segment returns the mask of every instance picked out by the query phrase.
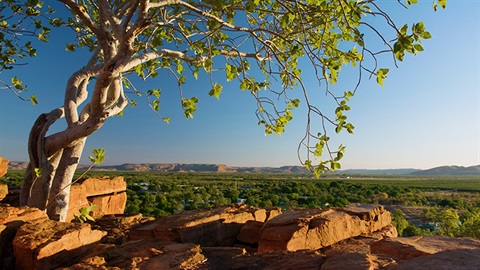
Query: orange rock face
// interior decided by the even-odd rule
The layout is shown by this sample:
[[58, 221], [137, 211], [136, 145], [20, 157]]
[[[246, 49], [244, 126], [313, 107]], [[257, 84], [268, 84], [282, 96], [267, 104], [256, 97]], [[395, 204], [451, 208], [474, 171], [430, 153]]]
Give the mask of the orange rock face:
[[448, 270], [452, 269], [459, 270], [469, 270], [480, 269], [480, 249], [459, 249], [457, 250], [449, 250], [436, 253], [428, 256], [424, 256], [405, 261], [400, 262], [396, 265], [386, 269], [409, 270], [418, 270], [433, 269]]
[[96, 269], [135, 269], [142, 270], [165, 269], [197, 269], [196, 266], [203, 262], [205, 258], [198, 245], [190, 244], [183, 244], [168, 242], [163, 242], [151, 239], [133, 240], [120, 246], [108, 245], [110, 246], [102, 245], [94, 250], [79, 263], [63, 269], [73, 270]]
[[0, 201], [7, 196], [8, 192], [8, 186], [5, 184], [0, 184]]
[[[94, 224], [62, 223], [48, 220], [44, 212], [28, 208], [15, 208], [0, 204], [0, 246], [4, 256], [0, 256], [0, 269], [67, 269], [71, 270], [164, 269], [195, 269], [199, 270], [226, 269], [282, 270], [291, 269], [325, 269], [398, 269], [403, 270], [438, 269], [480, 269], [480, 240], [467, 238], [452, 238], [439, 236], [395, 238], [396, 230], [389, 221], [390, 215], [381, 206], [367, 205], [351, 205], [344, 208], [324, 210], [318, 209], [300, 209], [275, 216], [276, 211], [259, 209], [243, 205], [233, 205], [183, 212], [175, 215], [154, 220], [137, 215], [111, 215], [100, 218]], [[13, 244], [8, 242], [7, 232], [12, 239], [16, 233]], [[258, 253], [255, 247], [257, 243], [262, 250]], [[13, 254], [16, 265], [11, 263]], [[265, 252], [269, 247], [271, 251]]]
[[258, 252], [269, 252], [279, 250], [286, 250], [293, 251], [305, 249], [313, 250], [328, 246], [332, 244], [348, 238], [376, 231], [381, 229], [391, 223], [390, 212], [386, 211], [382, 206], [366, 205], [360, 205], [356, 204], [342, 209], [331, 209], [327, 210], [315, 209], [304, 209], [287, 212], [272, 219], [266, 222], [261, 231]]
[[69, 210], [67, 214], [67, 221], [70, 221], [74, 219], [73, 213], [78, 214], [79, 209], [83, 207], [87, 207], [93, 204], [97, 207], [92, 211], [91, 215], [95, 218], [111, 214], [123, 214], [127, 200], [126, 191], [126, 183], [122, 177], [116, 177], [112, 179], [107, 177], [105, 178], [89, 178], [77, 184], [71, 185], [70, 193]]
[[438, 252], [450, 250], [467, 249], [477, 250], [475, 251], [480, 253], [480, 240], [467, 238], [454, 238], [442, 236], [417, 236], [413, 237], [387, 238], [372, 244], [371, 249], [372, 253], [377, 254], [388, 255], [399, 260], [405, 260], [433, 254]]
[[13, 258], [13, 249], [12, 242], [19, 227], [28, 221], [43, 220], [49, 219], [45, 212], [39, 210], [35, 208], [21, 207], [22, 208], [11, 207], [7, 205], [0, 205], [0, 269], [2, 265], [8, 269], [11, 263], [3, 262], [4, 258]]
[[130, 231], [129, 239], [135, 239], [152, 238], [165, 241], [172, 241], [182, 243], [195, 243], [204, 246], [225, 246], [232, 245], [243, 225], [249, 220], [256, 221], [264, 221], [267, 216], [265, 210], [243, 205], [231, 205], [217, 207], [207, 211], [201, 209], [184, 212], [180, 214], [159, 218], [153, 222], [147, 223]]
[[244, 243], [255, 244], [259, 243], [261, 229], [263, 228], [264, 222], [256, 221], [247, 221], [243, 227], [241, 229], [236, 239]]
[[0, 177], [4, 176], [6, 174], [8, 167], [9, 160], [4, 159], [4, 157], [0, 157]]
[[88, 252], [93, 246], [97, 244], [106, 233], [98, 230], [92, 230], [89, 224], [73, 223], [62, 223], [50, 220], [43, 220], [25, 224], [19, 228], [13, 242], [14, 251], [16, 259], [15, 262], [17, 269], [36, 269], [40, 270], [53, 269], [60, 266], [73, 264], [82, 256]]

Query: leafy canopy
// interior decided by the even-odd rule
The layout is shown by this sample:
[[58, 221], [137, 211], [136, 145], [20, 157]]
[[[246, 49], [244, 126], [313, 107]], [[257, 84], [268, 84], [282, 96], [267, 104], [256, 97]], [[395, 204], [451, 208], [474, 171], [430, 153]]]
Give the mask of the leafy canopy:
[[[24, 2], [10, 0], [1, 3], [1, 11], [10, 8], [11, 17], [0, 16], [2, 50], [1, 70], [12, 67], [17, 58], [36, 55], [31, 43], [18, 43], [16, 32], [27, 31], [41, 41], [47, 41], [50, 29], [44, 26], [46, 20], [52, 27], [68, 27], [75, 32], [77, 38], [66, 44], [66, 51], [89, 50], [93, 56], [81, 72], [90, 72], [88, 83], [96, 80], [94, 96], [91, 102], [103, 102], [101, 98], [113, 87], [104, 87], [107, 83], [112, 84], [113, 78], [120, 78], [121, 89], [116, 88], [117, 93], [108, 97], [107, 102], [91, 105], [107, 115], [122, 114], [123, 110], [112, 111], [112, 106], [122, 104], [125, 98], [132, 107], [137, 104], [132, 97], [144, 97], [153, 111], [168, 123], [171, 119], [161, 114], [161, 88], [140, 89], [134, 85], [132, 77], [156, 80], [161, 84], [165, 77], [161, 71], [167, 72], [177, 83], [180, 103], [186, 118], [192, 118], [199, 105], [198, 97], [184, 97], [182, 89], [186, 87], [187, 75], [197, 79], [202, 75], [210, 78], [209, 96], [220, 99], [224, 88], [223, 82], [237, 82], [241, 91], [249, 93], [257, 105], [258, 124], [264, 126], [266, 134], [282, 134], [293, 117], [293, 111], [301, 105], [307, 109], [305, 135], [299, 145], [299, 156], [306, 167], [318, 175], [326, 169], [338, 170], [346, 147], [341, 145], [335, 151], [330, 148], [328, 133], [346, 131], [353, 134], [354, 128], [346, 114], [350, 109], [348, 103], [358, 89], [362, 77], [375, 77], [379, 85], [383, 85], [389, 69], [381, 67], [380, 54], [391, 54], [394, 62], [404, 60], [406, 53], [416, 54], [423, 51], [422, 40], [432, 37], [422, 22], [398, 28], [388, 14], [381, 9], [382, 1], [324, 0], [289, 1], [285, 0], [216, 0], [194, 1], [168, 0], [164, 1], [130, 0], [60, 0], [69, 10], [72, 15], [48, 18], [41, 13], [43, 2], [32, 0]], [[358, 77], [349, 90], [339, 92], [336, 86], [341, 74], [348, 67], [357, 70]], [[307, 73], [315, 78], [318, 84], [318, 89], [307, 89], [302, 77]], [[445, 8], [446, 0], [434, 0], [433, 5], [435, 11], [439, 6]], [[21, 90], [22, 85], [17, 77], [12, 82], [13, 87]], [[95, 114], [86, 111], [79, 121], [84, 121]], [[26, 19], [17, 24], [10, 23], [16, 17]], [[416, 4], [418, 0], [407, 0], [406, 5]], [[324, 93], [324, 98], [316, 98], [315, 92]], [[46, 15], [53, 15], [53, 10], [47, 7]], [[18, 25], [30, 22], [24, 29]], [[335, 104], [333, 112], [328, 104]], [[85, 86], [81, 91], [89, 91]], [[130, 94], [123, 89], [131, 89]]]

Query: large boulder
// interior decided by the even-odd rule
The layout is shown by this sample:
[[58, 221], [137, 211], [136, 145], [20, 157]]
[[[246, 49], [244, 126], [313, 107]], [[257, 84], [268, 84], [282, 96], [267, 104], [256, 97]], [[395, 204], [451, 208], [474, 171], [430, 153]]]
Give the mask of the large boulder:
[[406, 260], [418, 257], [425, 256], [448, 250], [469, 249], [477, 250], [477, 252], [480, 252], [480, 240], [468, 238], [454, 238], [442, 236], [417, 236], [413, 237], [386, 238], [372, 244], [371, 247], [371, 253], [378, 254], [387, 255], [399, 260]]
[[20, 227], [28, 221], [36, 221], [38, 220], [43, 221], [49, 219], [45, 212], [40, 210], [36, 208], [22, 207], [18, 208], [7, 205], [0, 205], [0, 269], [9, 269], [13, 264], [13, 249], [12, 242], [19, 227]]
[[314, 250], [331, 245], [342, 240], [363, 234], [371, 233], [391, 224], [390, 212], [386, 211], [383, 206], [371, 205], [360, 205], [356, 204], [342, 209], [331, 209], [327, 210], [317, 209], [304, 209], [287, 212], [272, 219], [266, 222], [261, 231], [258, 252], [268, 252], [280, 250], [285, 250], [294, 251], [304, 249]]
[[76, 263], [80, 257], [84, 255], [97, 245], [106, 233], [102, 231], [91, 229], [90, 224], [82, 223], [63, 223], [51, 220], [38, 220], [34, 222], [24, 224], [19, 228], [13, 241], [13, 245], [15, 256], [15, 265], [17, 269], [45, 270], [54, 269], [60, 266], [70, 265]]
[[123, 214], [127, 200], [126, 191], [126, 183], [123, 177], [119, 176], [112, 179], [108, 177], [100, 178], [89, 178], [82, 181], [71, 186], [70, 193], [69, 209], [66, 220], [70, 221], [74, 219], [74, 213], [77, 214], [82, 207], [87, 207], [92, 204], [97, 205], [91, 214], [94, 218], [98, 218], [104, 215], [117, 214]]
[[251, 220], [264, 222], [268, 216], [265, 209], [258, 209], [250, 206], [233, 204], [234, 205], [222, 206], [216, 207], [212, 209], [202, 209], [183, 212], [175, 215], [165, 217], [161, 217], [152, 222], [147, 223], [131, 230], [129, 235], [129, 239], [137, 239], [150, 238], [181, 243], [195, 243], [204, 246], [231, 246], [234, 242], [240, 230], [247, 221]]

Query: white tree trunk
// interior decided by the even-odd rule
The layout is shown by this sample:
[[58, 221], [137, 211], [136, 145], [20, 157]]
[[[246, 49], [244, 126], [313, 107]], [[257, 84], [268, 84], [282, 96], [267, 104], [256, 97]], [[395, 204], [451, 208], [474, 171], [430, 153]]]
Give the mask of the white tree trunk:
[[50, 218], [54, 220], [65, 221], [69, 207], [70, 191], [70, 187], [84, 147], [86, 138], [84, 138], [77, 141], [74, 146], [64, 149], [59, 165], [54, 175], [47, 205], [47, 213]]

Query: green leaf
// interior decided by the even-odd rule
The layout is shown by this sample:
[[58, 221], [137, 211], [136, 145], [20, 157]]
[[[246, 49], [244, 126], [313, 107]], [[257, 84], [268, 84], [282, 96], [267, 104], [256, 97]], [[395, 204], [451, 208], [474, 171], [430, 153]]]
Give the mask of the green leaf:
[[105, 151], [105, 149], [104, 148], [96, 149], [94, 148], [92, 151], [92, 152], [94, 156], [89, 156], [89, 160], [94, 164], [102, 164], [105, 159], [105, 155], [104, 157]]
[[331, 162], [331, 169], [334, 171], [340, 169], [341, 169], [341, 164], [337, 162]]
[[192, 73], [195, 79], [198, 80], [198, 75], [200, 71], [197, 67]]
[[155, 89], [149, 90], [147, 93], [148, 95], [153, 96], [157, 98], [160, 98], [161, 93], [159, 88], [157, 88]]
[[405, 24], [399, 31], [402, 35], [406, 35], [408, 28], [408, 24]]
[[152, 102], [152, 106], [154, 110], [158, 111], [160, 108], [159, 106], [160, 102], [159, 100], [155, 100]]
[[178, 85], [180, 85], [185, 84], [186, 78], [186, 76], [182, 76], [178, 78]]
[[49, 42], [48, 41], [44, 35], [42, 34], [38, 34], [38, 40], [45, 42]]
[[184, 110], [184, 114], [187, 119], [189, 118], [193, 118], [193, 114], [195, 113], [197, 108], [198, 98], [194, 97], [190, 98], [191, 99], [182, 98], [182, 107]]
[[219, 97], [222, 92], [223, 88], [223, 86], [217, 83], [216, 82], [213, 86], [213, 88], [209, 91], [209, 95], [212, 96], [213, 96], [219, 100]]
[[310, 160], [306, 160], [304, 163], [304, 165], [308, 171], [312, 171], [311, 170], [312, 165]]
[[348, 91], [344, 92], [344, 97], [346, 101], [350, 101], [350, 98], [354, 96], [354, 92], [353, 94], [351, 91]]
[[29, 99], [33, 105], [37, 105], [38, 103], [36, 96], [37, 95], [32, 95]]
[[176, 69], [176, 70], [178, 74], [182, 74], [184, 70], [184, 69], [183, 65], [179, 64], [177, 64]]
[[438, 5], [439, 5], [443, 8], [441, 9], [445, 9], [446, 8], [447, 0], [438, 0]]
[[66, 51], [75, 52], [75, 44], [73, 43], [70, 43], [66, 44]]
[[18, 79], [19, 78], [15, 76], [15, 78], [14, 76], [11, 80], [12, 84], [16, 89], [22, 90], [25, 88], [22, 85], [22, 81]]
[[419, 44], [414, 44], [414, 48], [418, 51], [424, 51], [424, 48]]
[[383, 68], [384, 69], [379, 69], [377, 72], [377, 83], [382, 86], [384, 86], [383, 79], [387, 78], [386, 77], [386, 75], [389, 71], [389, 69]]
[[238, 71], [236, 67], [232, 65], [228, 64], [227, 63], [225, 69], [227, 80], [227, 81], [231, 81], [238, 76]]
[[432, 37], [430, 33], [426, 31], [424, 31], [421, 35], [422, 38], [426, 39], [430, 39]]
[[34, 172], [37, 178], [41, 177], [42, 175], [42, 169], [40, 168], [34, 168]]
[[212, 71], [212, 69], [213, 63], [211, 59], [208, 59], [204, 61], [203, 64], [204, 69], [207, 73], [211, 73]]
[[419, 23], [413, 25], [413, 31], [416, 33], [421, 33], [425, 31], [425, 26], [423, 22], [419, 22]]
[[168, 124], [170, 123], [170, 117], [167, 117], [163, 118], [163, 121]]

